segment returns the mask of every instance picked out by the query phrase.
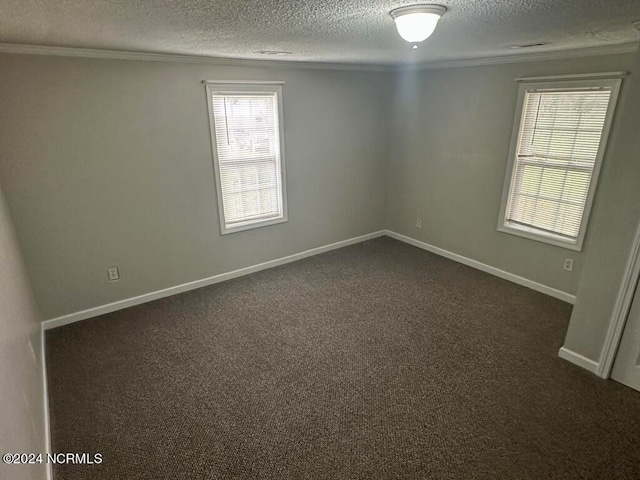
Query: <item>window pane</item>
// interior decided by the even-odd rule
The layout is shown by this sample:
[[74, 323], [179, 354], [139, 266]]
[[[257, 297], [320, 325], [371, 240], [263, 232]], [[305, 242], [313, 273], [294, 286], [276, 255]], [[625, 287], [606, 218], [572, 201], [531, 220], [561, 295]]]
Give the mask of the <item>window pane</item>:
[[533, 90], [526, 92], [513, 176], [509, 194], [506, 216], [506, 221], [563, 236], [573, 240], [578, 237], [595, 164], [598, 155], [612, 88], [589, 88], [583, 89], [556, 91]]
[[281, 176], [278, 105], [277, 92], [251, 91], [230, 92], [222, 91], [212, 93], [211, 100], [213, 108], [214, 131], [218, 168], [217, 174], [219, 179], [224, 215], [224, 223], [227, 228], [242, 224], [283, 217], [283, 200]]

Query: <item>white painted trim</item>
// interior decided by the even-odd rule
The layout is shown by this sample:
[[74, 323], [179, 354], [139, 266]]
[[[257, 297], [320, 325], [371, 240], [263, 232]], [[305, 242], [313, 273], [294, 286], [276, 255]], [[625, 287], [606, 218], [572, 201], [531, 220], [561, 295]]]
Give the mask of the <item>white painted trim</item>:
[[385, 234], [390, 237], [455, 261], [471, 267], [526, 287], [574, 305], [576, 298], [574, 295], [536, 282], [514, 274], [483, 263], [443, 249], [395, 232], [387, 230]]
[[[535, 83], [521, 83], [519, 87], [515, 119], [512, 134], [506, 172], [503, 183], [503, 189], [498, 221], [497, 230], [501, 232], [577, 251], [582, 251], [601, 168], [606, 153], [610, 133], [615, 114], [622, 81], [622, 77], [614, 78], [579, 79], [546, 81]], [[519, 150], [524, 124], [524, 108], [526, 96], [529, 92], [541, 90], [568, 90], [584, 88], [597, 88], [606, 87], [611, 89], [610, 96], [597, 154], [591, 175], [591, 179], [583, 210], [581, 225], [576, 240], [563, 240], [559, 235], [555, 235], [533, 228], [524, 228], [510, 223], [507, 218], [507, 209], [516, 172], [516, 157]]]
[[0, 43], [0, 53], [54, 56], [84, 58], [143, 61], [207, 64], [211, 65], [243, 67], [307, 69], [334, 70], [379, 71], [388, 71], [394, 68], [389, 64], [368, 64], [329, 62], [324, 63], [305, 61], [248, 59], [217, 57], [198, 55], [109, 50], [68, 47], [59, 47], [15, 44]]
[[[224, 82], [210, 82], [205, 83], [209, 117], [210, 135], [217, 196], [217, 202], [221, 235], [225, 235], [287, 222], [288, 218], [287, 184], [286, 175], [284, 123], [282, 82], [244, 82], [240, 81]], [[235, 225], [227, 226], [223, 201], [222, 184], [222, 175], [220, 171], [220, 163], [217, 145], [215, 119], [213, 105], [213, 95], [217, 92], [227, 93], [226, 91], [232, 92], [267, 93], [275, 96], [277, 108], [277, 120], [278, 156], [276, 166], [278, 171], [277, 176], [280, 183], [280, 215], [244, 221]]]
[[[51, 445], [50, 418], [48, 387], [47, 375], [46, 354], [45, 329], [44, 324], [40, 324], [40, 341], [41, 365], [42, 371], [43, 393], [44, 430], [45, 440], [45, 454], [52, 454]], [[52, 464], [50, 462], [46, 462], [46, 480], [52, 480], [53, 478]]]
[[600, 367], [598, 363], [592, 360], [572, 351], [568, 349], [563, 346], [559, 351], [558, 356], [561, 358], [570, 362], [595, 374]]
[[[501, 214], [497, 230], [499, 232], [517, 236], [528, 239], [575, 251], [581, 251], [582, 249], [577, 242], [572, 242], [558, 235], [552, 233], [548, 233], [534, 228], [516, 224], [512, 224], [504, 220], [503, 217], [506, 213], [506, 202], [503, 208], [501, 205]], [[516, 173], [513, 171], [512, 176]]]
[[524, 77], [516, 79], [517, 82], [537, 82], [548, 81], [571, 80], [599, 79], [608, 78], [622, 78], [628, 76], [630, 72], [624, 71], [619, 71], [617, 72], [587, 73], [579, 74], [556, 75], [552, 76]]
[[420, 63], [412, 67], [416, 69], [440, 69], [451, 68], [474, 67], [540, 61], [548, 61], [582, 57], [615, 55], [620, 54], [634, 53], [638, 50], [639, 44], [635, 42], [624, 44], [564, 50], [542, 51], [497, 56], [481, 57], [469, 59], [447, 60]]
[[179, 285], [100, 306], [62, 316], [43, 321], [43, 329], [47, 330], [137, 305], [203, 287], [289, 263], [309, 257], [379, 237], [385, 235], [384, 230], [337, 242], [266, 262]]
[[596, 374], [604, 379], [609, 378], [615, 359], [618, 348], [621, 340], [640, 276], [640, 224], [636, 231], [632, 248], [625, 270], [621, 286], [616, 301], [599, 361], [599, 368]]
[[484, 66], [539, 61], [559, 60], [569, 58], [635, 53], [638, 49], [638, 42], [621, 44], [565, 50], [543, 51], [463, 59], [427, 61], [413, 64], [378, 64], [276, 60], [242, 59], [192, 55], [110, 50], [0, 43], [0, 53], [89, 58], [190, 63], [246, 67], [314, 69], [329, 70], [380, 71], [439, 69]]

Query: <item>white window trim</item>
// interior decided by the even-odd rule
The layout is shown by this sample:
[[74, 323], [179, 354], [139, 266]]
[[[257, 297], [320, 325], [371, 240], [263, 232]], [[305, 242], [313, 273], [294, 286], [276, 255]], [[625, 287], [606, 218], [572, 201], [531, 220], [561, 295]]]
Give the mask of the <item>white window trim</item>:
[[[204, 81], [205, 84], [209, 117], [209, 128], [212, 146], [212, 150], [220, 227], [222, 235], [283, 223], [288, 221], [287, 195], [284, 138], [284, 130], [282, 88], [283, 81]], [[215, 134], [213, 103], [212, 97], [214, 92], [222, 92], [226, 90], [230, 92], [262, 92], [275, 93], [277, 98], [279, 146], [280, 152], [280, 177], [282, 196], [282, 215], [275, 218], [249, 220], [237, 224], [232, 227], [226, 227], [222, 194], [220, 169]]]
[[[586, 75], [579, 80], [572, 76], [560, 77], [547, 77], [544, 82], [537, 78], [530, 82], [525, 79], [518, 79], [521, 83], [519, 89], [513, 130], [503, 190], [498, 223], [498, 231], [577, 251], [582, 251], [584, 241], [591, 210], [597, 186], [602, 163], [606, 150], [622, 81], [621, 75], [616, 72], [616, 78], [602, 78], [598, 75]], [[514, 224], [506, 220], [506, 212], [509, 199], [509, 195], [515, 172], [515, 160], [522, 124], [524, 102], [526, 91], [552, 89], [572, 89], [585, 87], [611, 87], [611, 93], [600, 144], [594, 166], [579, 233], [575, 241], [553, 233], [540, 230], [535, 228]]]

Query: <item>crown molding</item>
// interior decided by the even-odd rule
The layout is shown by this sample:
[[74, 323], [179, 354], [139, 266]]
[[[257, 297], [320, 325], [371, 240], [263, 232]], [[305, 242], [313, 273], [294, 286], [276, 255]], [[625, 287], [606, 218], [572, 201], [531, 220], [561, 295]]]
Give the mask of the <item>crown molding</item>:
[[629, 71], [616, 71], [614, 72], [586, 73], [580, 74], [553, 75], [549, 76], [525, 77], [517, 78], [515, 82], [524, 83], [545, 82], [571, 80], [582, 80], [605, 79], [618, 79], [623, 78], [629, 75]]
[[191, 55], [111, 50], [65, 47], [46, 46], [0, 43], [0, 53], [13, 54], [54, 56], [105, 59], [166, 62], [204, 64], [226, 66], [272, 68], [284, 68], [332, 70], [385, 71], [392, 71], [395, 67], [389, 64], [369, 64], [326, 62], [246, 59], [197, 55]]
[[412, 64], [377, 64], [297, 61], [287, 60], [264, 60], [161, 53], [110, 50], [0, 43], [0, 53], [106, 59], [167, 62], [190, 63], [226, 66], [272, 68], [283, 68], [333, 70], [389, 72], [400, 70], [421, 70], [484, 66], [526, 62], [556, 60], [580, 57], [636, 53], [640, 44], [635, 42], [622, 44], [578, 49], [525, 53], [467, 59], [429, 61]]
[[427, 69], [439, 69], [483, 66], [540, 61], [560, 60], [570, 58], [611, 55], [635, 53], [640, 48], [640, 43], [636, 42], [630, 43], [575, 49], [513, 54], [500, 56], [482, 57], [469, 59], [447, 60], [428, 62], [412, 65], [399, 65], [395, 68], [422, 70]]

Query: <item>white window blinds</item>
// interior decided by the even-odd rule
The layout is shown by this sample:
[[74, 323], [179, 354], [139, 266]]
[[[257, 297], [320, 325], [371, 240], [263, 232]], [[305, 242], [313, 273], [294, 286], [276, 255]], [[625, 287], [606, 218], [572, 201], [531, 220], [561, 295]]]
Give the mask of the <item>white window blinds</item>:
[[254, 87], [245, 87], [236, 91], [227, 88], [219, 89], [209, 86], [209, 98], [213, 121], [213, 134], [215, 138], [216, 170], [219, 192], [218, 197], [222, 204], [223, 233], [246, 226], [261, 224], [284, 218], [283, 186], [280, 137], [280, 122], [278, 97], [279, 89], [270, 89], [258, 86]]
[[575, 242], [580, 234], [583, 217], [600, 148], [612, 91], [612, 87], [598, 87], [569, 90], [530, 90], [525, 93], [519, 137], [515, 155], [512, 179], [505, 218], [506, 222], [550, 233]]

